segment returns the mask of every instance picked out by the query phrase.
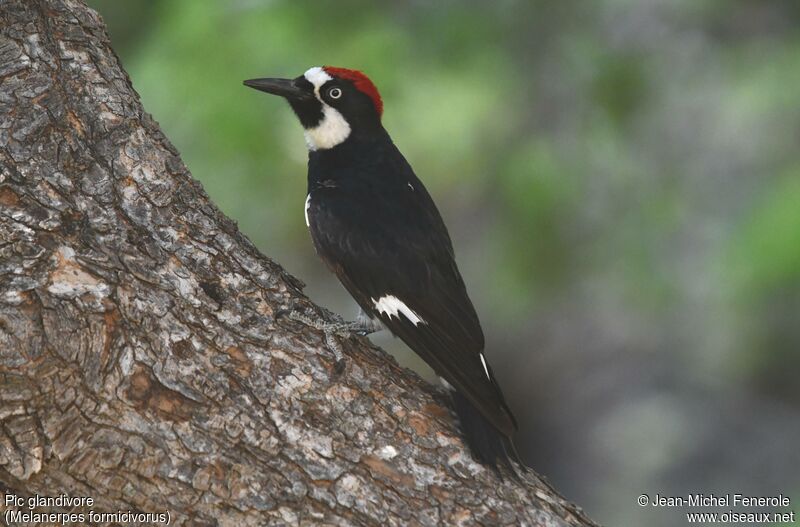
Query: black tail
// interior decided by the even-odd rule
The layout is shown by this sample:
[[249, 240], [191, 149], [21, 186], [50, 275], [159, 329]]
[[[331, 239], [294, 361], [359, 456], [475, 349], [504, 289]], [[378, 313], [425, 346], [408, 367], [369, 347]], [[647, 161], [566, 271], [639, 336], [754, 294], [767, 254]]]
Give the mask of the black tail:
[[521, 467], [525, 467], [519, 457], [511, 439], [493, 426], [468, 399], [455, 390], [450, 391], [454, 405], [454, 408], [460, 422], [463, 435], [475, 458], [483, 464], [491, 467], [500, 474], [499, 466], [505, 466], [515, 476], [519, 476], [511, 461], [516, 461]]

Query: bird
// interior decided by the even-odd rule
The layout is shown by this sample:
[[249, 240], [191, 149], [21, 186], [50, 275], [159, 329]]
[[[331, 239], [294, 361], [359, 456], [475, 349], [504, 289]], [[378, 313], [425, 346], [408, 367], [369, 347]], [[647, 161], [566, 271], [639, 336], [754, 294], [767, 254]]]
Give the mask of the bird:
[[[292, 317], [326, 331], [326, 335], [356, 333], [366, 335], [383, 326], [418, 354], [435, 372], [451, 397], [464, 439], [477, 461], [498, 471], [501, 465], [515, 473], [511, 459], [522, 465], [512, 440], [518, 426], [484, 352], [485, 341], [480, 322], [456, 263], [452, 242], [445, 224], [429, 192], [391, 138], [382, 123], [384, 104], [376, 85], [360, 70], [316, 65], [295, 78], [257, 78], [243, 81], [245, 86], [284, 98], [302, 125], [308, 152], [308, 190], [303, 211], [315, 250], [361, 308], [356, 322], [338, 323], [319, 322], [301, 313]], [[334, 338], [326, 341], [340, 360], [343, 356]]]

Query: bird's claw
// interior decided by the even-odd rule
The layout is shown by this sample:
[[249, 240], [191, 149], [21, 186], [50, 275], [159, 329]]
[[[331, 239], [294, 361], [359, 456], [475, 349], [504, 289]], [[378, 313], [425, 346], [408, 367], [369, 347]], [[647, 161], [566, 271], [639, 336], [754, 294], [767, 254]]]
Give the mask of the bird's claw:
[[294, 311], [293, 310], [287, 307], [283, 307], [274, 311], [273, 318], [276, 320], [283, 318], [291, 318], [290, 314]]
[[357, 321], [345, 321], [341, 320], [333, 322], [311, 317], [303, 313], [296, 311], [291, 311], [286, 316], [291, 319], [297, 321], [314, 328], [327, 334], [333, 334], [344, 338], [348, 338], [354, 334], [361, 336], [365, 336], [372, 333], [376, 330]]
[[349, 338], [354, 334], [365, 337], [376, 330], [359, 322], [349, 322], [341, 320], [335, 322], [331, 322], [318, 318], [312, 317], [298, 311], [293, 310], [286, 313], [279, 311], [280, 315], [302, 323], [323, 332], [327, 346], [335, 357], [336, 363], [334, 369], [337, 374], [343, 372], [346, 365], [344, 354], [341, 345], [336, 337]]

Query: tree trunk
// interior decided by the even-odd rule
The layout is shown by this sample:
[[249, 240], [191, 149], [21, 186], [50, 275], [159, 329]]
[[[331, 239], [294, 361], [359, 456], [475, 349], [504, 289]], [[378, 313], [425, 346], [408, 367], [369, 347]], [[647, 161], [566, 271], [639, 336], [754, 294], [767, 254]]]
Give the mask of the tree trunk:
[[[124, 517], [98, 519], [93, 513], [169, 513], [170, 523], [180, 525], [363, 525], [508, 524], [585, 526], [594, 524], [533, 473], [503, 480], [471, 460], [441, 393], [360, 337], [342, 342], [348, 365], [339, 375], [321, 333], [275, 314], [291, 306], [321, 312], [301, 292], [302, 284], [257, 250], [210, 201], [152, 118], [145, 111], [112, 50], [100, 17], [77, 0], [0, 0], [0, 451], [0, 489], [8, 496], [0, 504], [3, 515], [32, 510], [10, 497], [69, 495], [94, 498], [92, 505], [36, 507], [31, 511], [84, 514], [84, 523], [125, 522]], [[37, 518], [11, 516], [6, 521], [35, 522]]]

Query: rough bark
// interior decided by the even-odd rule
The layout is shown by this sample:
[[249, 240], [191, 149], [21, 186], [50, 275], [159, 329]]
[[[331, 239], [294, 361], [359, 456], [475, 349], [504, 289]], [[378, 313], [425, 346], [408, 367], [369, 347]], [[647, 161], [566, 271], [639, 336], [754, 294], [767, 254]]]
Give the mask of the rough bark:
[[594, 525], [532, 472], [518, 480], [500, 479], [471, 460], [440, 392], [362, 338], [343, 341], [348, 368], [338, 375], [321, 333], [274, 315], [290, 305], [319, 311], [301, 292], [302, 284], [257, 250], [210, 201], [151, 117], [144, 110], [111, 48], [101, 18], [77, 0], [0, 0], [0, 492], [22, 496], [92, 496], [93, 506], [44, 510], [169, 512], [173, 525], [407, 525], [463, 524]]

